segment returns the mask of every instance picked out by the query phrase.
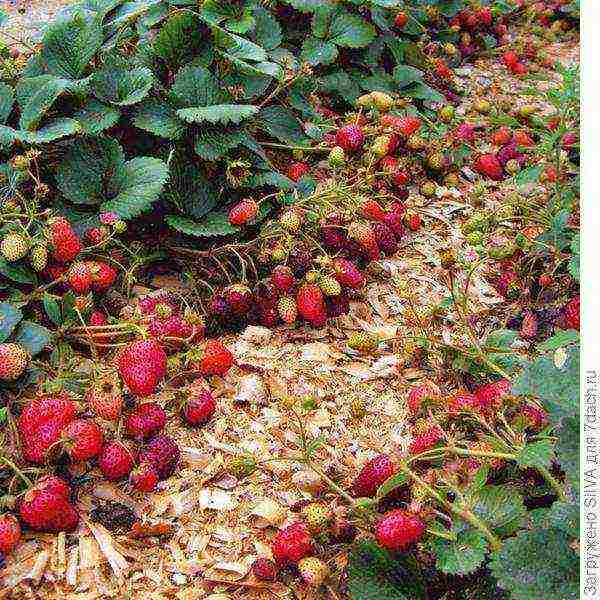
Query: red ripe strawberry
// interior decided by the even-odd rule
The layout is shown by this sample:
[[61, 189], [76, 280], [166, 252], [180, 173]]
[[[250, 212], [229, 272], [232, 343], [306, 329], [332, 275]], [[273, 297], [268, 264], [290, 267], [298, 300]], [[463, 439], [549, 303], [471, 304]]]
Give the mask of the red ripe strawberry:
[[159, 476], [155, 467], [149, 463], [143, 463], [131, 471], [129, 478], [129, 482], [135, 490], [142, 492], [150, 492], [154, 490], [159, 480]]
[[384, 223], [392, 230], [398, 239], [402, 238], [405, 234], [404, 221], [404, 213], [397, 211], [391, 211], [386, 215]]
[[525, 404], [520, 410], [520, 414], [523, 418], [527, 427], [538, 430], [542, 428], [547, 422], [547, 415], [542, 409], [535, 405], [531, 404]]
[[507, 144], [511, 141], [512, 137], [512, 132], [508, 126], [502, 126], [493, 133], [491, 140], [493, 145], [499, 146], [503, 146]]
[[140, 453], [139, 460], [140, 465], [145, 464], [151, 465], [155, 468], [160, 480], [164, 480], [172, 475], [180, 459], [180, 451], [178, 446], [172, 438], [166, 435], [161, 434], [152, 438]]
[[529, 135], [525, 131], [519, 130], [514, 133], [513, 138], [513, 142], [517, 144], [517, 146], [524, 147], [531, 147], [535, 146], [535, 143]]
[[373, 230], [375, 234], [378, 246], [383, 253], [387, 256], [393, 255], [397, 251], [398, 245], [396, 236], [391, 228], [384, 223], [377, 222], [373, 226]]
[[383, 156], [379, 162], [379, 169], [384, 173], [391, 175], [397, 171], [398, 167], [398, 160], [392, 156]]
[[377, 221], [383, 222], [386, 215], [385, 211], [381, 208], [380, 204], [375, 200], [365, 200], [361, 205], [361, 211], [364, 217]]
[[408, 228], [412, 231], [418, 231], [421, 227], [422, 222], [420, 214], [412, 211], [405, 213], [404, 218], [404, 222]]
[[93, 311], [90, 316], [89, 321], [89, 325], [94, 326], [101, 326], [107, 324], [107, 318], [105, 314], [99, 311]]
[[478, 407], [485, 410], [488, 409], [495, 409], [500, 408], [505, 397], [510, 393], [511, 385], [509, 381], [505, 379], [502, 379], [497, 381], [482, 385], [475, 391], [475, 395], [478, 401]]
[[398, 118], [395, 125], [396, 129], [404, 136], [408, 138], [418, 131], [422, 124], [421, 120], [417, 117], [410, 115], [406, 115], [406, 116]]
[[394, 26], [400, 29], [403, 29], [407, 23], [408, 21], [408, 17], [407, 15], [404, 11], [400, 11], [396, 16], [394, 20]]
[[365, 251], [371, 260], [378, 260], [380, 257], [380, 253], [375, 234], [369, 224], [358, 222], [352, 222], [348, 228], [348, 238], [357, 242]]
[[103, 446], [98, 460], [98, 464], [105, 478], [110, 481], [116, 481], [127, 477], [133, 468], [135, 460], [135, 451], [121, 441], [110, 441]]
[[571, 329], [580, 330], [580, 296], [576, 296], [570, 300], [567, 304], [564, 309], [564, 316], [565, 324], [567, 329]]
[[228, 217], [230, 225], [241, 226], [249, 223], [254, 220], [258, 213], [258, 204], [254, 201], [246, 198], [234, 206], [230, 211]]
[[311, 322], [316, 320], [319, 321], [322, 316], [326, 311], [325, 307], [323, 294], [320, 288], [316, 284], [305, 283], [299, 289], [297, 295], [296, 302], [299, 315], [306, 320]]
[[522, 339], [528, 340], [532, 340], [537, 337], [538, 329], [538, 321], [536, 316], [532, 311], [527, 311], [524, 315], [519, 334]]
[[104, 227], [94, 227], [88, 228], [85, 232], [85, 238], [93, 245], [98, 245], [102, 243], [108, 236], [108, 230]]
[[70, 223], [64, 218], [60, 217], [53, 220], [50, 224], [50, 241], [53, 247], [52, 256], [57, 262], [71, 262], [82, 249], [82, 245], [79, 239], [72, 229]]
[[239, 315], [245, 314], [249, 311], [252, 301], [252, 292], [248, 286], [241, 284], [235, 284], [225, 289], [224, 294], [226, 301], [233, 312]]
[[509, 66], [510, 71], [514, 74], [519, 75], [524, 75], [528, 73], [528, 69], [527, 68], [523, 63], [519, 62], [516, 62], [518, 63]]
[[345, 152], [352, 153], [360, 150], [364, 143], [365, 137], [361, 127], [357, 125], [351, 124], [340, 128], [336, 133], [336, 144], [342, 148]]
[[290, 525], [279, 531], [272, 542], [272, 554], [277, 564], [283, 566], [296, 563], [303, 558], [314, 554], [314, 548], [312, 543], [311, 534], [304, 523], [297, 522]]
[[365, 464], [353, 484], [353, 495], [356, 497], [374, 497], [379, 487], [388, 479], [396, 473], [397, 467], [389, 456], [385, 454], [380, 454]]
[[562, 145], [563, 149], [568, 149], [572, 147], [578, 143], [578, 134], [573, 131], [565, 133], [562, 139]]
[[92, 284], [92, 275], [89, 268], [89, 263], [80, 262], [76, 262], [70, 268], [67, 275], [67, 284], [74, 293], [79, 295], [88, 293]]
[[117, 274], [116, 270], [106, 263], [99, 261], [87, 263], [91, 274], [92, 279], [91, 288], [97, 292], [102, 293], [108, 290], [113, 284], [116, 278]]
[[117, 364], [120, 375], [132, 394], [143, 397], [153, 394], [160, 380], [165, 376], [167, 367], [167, 356], [161, 345], [155, 340], [135, 341], [120, 351], [117, 357]]
[[229, 370], [233, 364], [233, 354], [218, 340], [209, 340], [206, 344], [203, 357], [200, 362], [200, 370], [205, 375], [217, 375], [224, 376]]
[[29, 361], [29, 356], [27, 352], [21, 345], [14, 343], [0, 343], [0, 380], [5, 381], [13, 381], [19, 378], [23, 373]]
[[24, 496], [19, 507], [19, 512], [21, 520], [32, 529], [43, 532], [52, 533], [73, 531], [78, 524], [79, 518], [75, 509], [69, 502], [70, 488], [65, 481], [53, 475], [48, 475], [41, 478]]
[[303, 162], [293, 162], [288, 168], [288, 177], [294, 181], [298, 181], [301, 177], [310, 171], [310, 167], [307, 163]]
[[355, 264], [348, 260], [343, 258], [336, 258], [333, 262], [334, 276], [340, 284], [352, 289], [358, 289], [364, 286], [365, 282], [365, 277]]
[[440, 398], [440, 393], [438, 388], [433, 383], [427, 382], [411, 388], [407, 400], [407, 404], [409, 409], [412, 414], [417, 414], [425, 404], [439, 402]]
[[410, 454], [414, 455], [419, 454], [434, 447], [442, 438], [443, 434], [440, 428], [434, 425], [431, 429], [424, 433], [413, 438], [408, 450]]
[[84, 461], [94, 457], [100, 453], [103, 443], [103, 436], [102, 431], [98, 425], [90, 419], [75, 419], [69, 423], [63, 428], [61, 436], [63, 446], [71, 460], [76, 461]]
[[184, 404], [182, 412], [183, 418], [190, 424], [195, 426], [205, 424], [211, 419], [215, 412], [216, 408], [216, 403], [210, 390], [206, 389], [201, 389], [190, 396]]
[[266, 558], [258, 558], [253, 562], [252, 567], [252, 572], [255, 578], [260, 581], [274, 581], [277, 576], [277, 570], [276, 566], [274, 562]]
[[491, 26], [493, 20], [492, 13], [490, 7], [483, 7], [477, 11], [477, 17], [479, 22], [487, 26]]
[[21, 537], [21, 529], [18, 521], [14, 515], [8, 513], [6, 514], [0, 515], [0, 553], [6, 555], [10, 553], [19, 542]]
[[193, 331], [192, 326], [188, 323], [178, 314], [173, 314], [165, 319], [153, 318], [148, 325], [148, 332], [152, 337], [159, 338], [169, 338], [169, 341], [174, 341], [170, 338], [176, 338], [182, 340], [184, 340], [192, 335]]
[[434, 71], [439, 78], [448, 80], [453, 78], [453, 73], [451, 69], [447, 66], [446, 62], [442, 59], [438, 59], [434, 61]]
[[466, 411], [470, 411], [476, 408], [478, 404], [478, 401], [475, 395], [463, 390], [459, 390], [449, 397], [446, 403], [446, 406], [449, 413], [456, 413]]
[[376, 532], [376, 537], [380, 546], [392, 551], [399, 551], [404, 550], [421, 538], [425, 530], [425, 525], [417, 516], [402, 509], [396, 509], [386, 513], [377, 525]]
[[474, 165], [475, 170], [481, 174], [486, 176], [493, 180], [499, 181], [504, 178], [503, 168], [495, 154], [487, 153], [489, 154], [484, 154], [477, 158]]
[[494, 283], [494, 287], [499, 294], [507, 298], [515, 293], [520, 289], [518, 285], [518, 277], [514, 270], [510, 269], [502, 271]]
[[155, 402], [148, 402], [138, 405], [132, 413], [130, 413], [125, 422], [125, 428], [127, 435], [139, 441], [146, 439], [159, 432], [163, 429], [166, 423], [166, 414], [163, 408]]
[[270, 278], [272, 283], [281, 293], [285, 293], [289, 292], [296, 282], [295, 278], [291, 269], [287, 266], [279, 265], [273, 271]]
[[39, 464], [44, 463], [48, 448], [60, 439], [61, 432], [66, 425], [75, 419], [76, 409], [75, 403], [70, 400], [66, 394], [60, 394], [53, 396], [44, 396], [31, 400], [21, 413], [18, 423], [18, 430], [20, 435], [23, 455], [27, 461]]
[[401, 188], [405, 186], [409, 183], [410, 179], [409, 174], [405, 171], [400, 169], [396, 169], [392, 174], [392, 183], [397, 187]]
[[463, 122], [456, 127], [454, 131], [454, 138], [457, 140], [466, 142], [471, 144], [475, 142], [475, 127], [468, 123]]

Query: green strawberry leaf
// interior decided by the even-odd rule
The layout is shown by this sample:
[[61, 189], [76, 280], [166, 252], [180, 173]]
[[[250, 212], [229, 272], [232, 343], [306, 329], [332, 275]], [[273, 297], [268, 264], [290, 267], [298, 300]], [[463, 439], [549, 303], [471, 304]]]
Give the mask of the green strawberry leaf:
[[49, 345], [52, 339], [52, 333], [46, 328], [36, 323], [28, 321], [21, 321], [15, 333], [15, 341], [24, 347], [32, 357], [40, 353], [45, 347]]
[[7, 340], [17, 325], [23, 317], [22, 311], [9, 302], [0, 302], [0, 343], [1, 343]]
[[437, 538], [433, 538], [430, 544], [432, 550], [436, 557], [436, 568], [442, 572], [453, 575], [465, 575], [475, 572], [483, 563], [487, 553], [488, 545], [484, 536], [479, 532], [471, 530], [467, 530], [457, 534], [457, 539], [453, 541]]

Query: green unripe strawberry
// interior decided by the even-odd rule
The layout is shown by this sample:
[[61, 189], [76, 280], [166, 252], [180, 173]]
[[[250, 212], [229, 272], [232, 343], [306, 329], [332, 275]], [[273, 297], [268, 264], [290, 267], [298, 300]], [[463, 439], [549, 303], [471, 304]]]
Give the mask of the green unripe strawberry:
[[491, 104], [489, 101], [485, 100], [477, 100], [473, 105], [473, 109], [477, 112], [481, 114], [488, 114], [491, 110]]
[[476, 246], [482, 243], [483, 241], [483, 235], [481, 232], [475, 231], [470, 233], [466, 236], [466, 238], [467, 242], [471, 245]]
[[330, 167], [334, 168], [343, 166], [346, 162], [346, 158], [344, 150], [339, 146], [335, 146], [330, 152], [328, 159], [328, 163]]
[[302, 512], [309, 530], [315, 534], [322, 533], [326, 530], [332, 521], [333, 517], [332, 511], [324, 504], [315, 502], [307, 505]]
[[376, 351], [379, 345], [379, 337], [376, 333], [368, 332], [357, 332], [350, 337], [347, 342], [348, 347], [361, 353], [370, 354]]
[[26, 256], [29, 250], [29, 240], [23, 235], [19, 233], [10, 233], [5, 236], [0, 244], [0, 252], [7, 262], [14, 262], [19, 260]]
[[505, 169], [508, 174], [513, 175], [517, 173], [521, 170], [519, 162], [515, 159], [512, 159], [507, 161], [505, 165]]
[[434, 171], [439, 171], [443, 169], [445, 165], [445, 159], [443, 154], [439, 152], [435, 152], [427, 155], [426, 163], [428, 168]]
[[338, 296], [341, 294], [342, 290], [340, 283], [336, 279], [332, 277], [327, 276], [320, 279], [319, 286], [324, 294], [327, 296]]
[[438, 119], [445, 123], [450, 123], [454, 117], [455, 111], [454, 107], [452, 105], [448, 105], [441, 108], [438, 112]]
[[464, 223], [462, 229], [464, 233], [470, 233], [474, 231], [486, 231], [489, 226], [489, 220], [487, 216], [483, 213], [478, 212], [473, 214], [469, 220]]
[[521, 106], [518, 112], [518, 115], [523, 118], [527, 118], [531, 116], [537, 112], [537, 107], [534, 105], [529, 104], [527, 105]]
[[417, 134], [413, 134], [407, 139], [406, 145], [410, 150], [415, 151], [419, 151], [423, 150], [428, 147], [428, 142], [421, 136]]
[[383, 92], [375, 91], [371, 93], [373, 102], [377, 109], [381, 112], [386, 112], [390, 110], [395, 104], [393, 98], [389, 95]]
[[426, 197], [433, 197], [435, 194], [437, 189], [437, 185], [433, 182], [429, 181], [426, 181], [421, 185], [420, 190], [421, 194]]
[[41, 245], [38, 245], [33, 247], [30, 253], [30, 262], [32, 267], [35, 271], [40, 272], [46, 268], [48, 260], [48, 251], [46, 247]]
[[234, 457], [228, 462], [227, 467], [228, 472], [239, 479], [251, 475], [256, 470], [257, 466], [255, 460], [251, 457]]

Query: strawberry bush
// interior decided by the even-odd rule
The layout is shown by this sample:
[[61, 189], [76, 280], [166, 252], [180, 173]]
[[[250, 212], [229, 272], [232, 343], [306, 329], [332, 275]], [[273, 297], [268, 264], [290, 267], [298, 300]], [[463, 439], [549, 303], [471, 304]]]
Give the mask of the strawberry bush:
[[[77, 498], [100, 481], [141, 496], [165, 490], [187, 458], [174, 424], [201, 431], [214, 425], [223, 409], [222, 396], [241, 373], [251, 387], [236, 393], [236, 403], [251, 405], [261, 386], [253, 366], [239, 360], [232, 334], [269, 329], [284, 337], [333, 333], [347, 355], [393, 374], [407, 373], [395, 438], [374, 444], [360, 468], [331, 468], [323, 439], [307, 425], [319, 406], [315, 397], [296, 392], [271, 398], [286, 416], [285, 451], [261, 462], [246, 447], [219, 468], [239, 485], [272, 462], [290, 464], [308, 475], [292, 520], [271, 520], [268, 542], [246, 573], [252, 588], [286, 583], [303, 598], [334, 592], [352, 600], [430, 598], [571, 599], [579, 591], [579, 69], [573, 61], [558, 61], [548, 46], [577, 40], [578, 1], [357, 0], [346, 3], [310, 1], [83, 0], [65, 7], [34, 41], [11, 40], [0, 49], [0, 417], [4, 447], [0, 454], [0, 558], [16, 556], [22, 537], [67, 532], [70, 541], [92, 522], [133, 524], [135, 516], [126, 510], [108, 516]], [[371, 326], [357, 307], [380, 303], [373, 284], [393, 287], [397, 305], [382, 309], [395, 325]], [[360, 423], [370, 411], [360, 395], [345, 407], [342, 392], [338, 408]], [[409, 274], [416, 267], [435, 291], [425, 297]], [[513, 86], [507, 95], [488, 82], [499, 74]], [[360, 329], [347, 334], [350, 322], [361, 322]]]

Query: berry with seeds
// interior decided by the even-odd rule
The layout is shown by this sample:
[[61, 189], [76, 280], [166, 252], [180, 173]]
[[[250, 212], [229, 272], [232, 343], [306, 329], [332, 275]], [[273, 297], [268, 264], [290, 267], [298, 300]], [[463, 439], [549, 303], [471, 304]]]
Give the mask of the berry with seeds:
[[474, 165], [475, 170], [481, 174], [486, 176], [492, 180], [499, 181], [504, 178], [504, 174], [502, 166], [496, 155], [488, 153], [489, 154], [484, 154], [478, 157]]
[[95, 415], [108, 421], [116, 422], [119, 418], [121, 414], [123, 406], [123, 398], [119, 391], [110, 386], [100, 385], [96, 385], [89, 390], [85, 398], [89, 407]]
[[155, 402], [148, 402], [138, 405], [132, 413], [130, 413], [125, 422], [125, 428], [127, 435], [138, 441], [144, 440], [161, 431], [164, 427], [166, 423], [166, 414], [163, 408]]
[[365, 277], [355, 264], [348, 260], [343, 258], [336, 258], [333, 262], [334, 276], [341, 285], [354, 289], [358, 289], [364, 286], [365, 282]]
[[33, 269], [37, 272], [41, 272], [46, 268], [48, 260], [48, 251], [46, 246], [41, 245], [37, 245], [32, 248], [30, 255], [30, 263]]
[[135, 459], [135, 454], [134, 450], [124, 443], [120, 441], [113, 440], [105, 444], [100, 453], [98, 460], [98, 465], [105, 478], [110, 481], [117, 481], [126, 478], [130, 473], [134, 465]]
[[182, 415], [186, 422], [192, 425], [197, 426], [205, 424], [213, 417], [216, 409], [216, 403], [209, 389], [202, 389], [197, 392], [194, 392], [187, 400], [182, 408]]
[[29, 361], [29, 356], [26, 350], [20, 344], [14, 343], [0, 343], [0, 381], [13, 381], [19, 378], [25, 370]]
[[80, 520], [76, 510], [69, 501], [70, 491], [69, 485], [63, 480], [53, 475], [48, 475], [42, 477], [31, 489], [26, 492], [19, 506], [19, 514], [22, 521], [30, 528], [41, 532], [52, 533], [73, 531]]
[[373, 354], [378, 349], [379, 343], [379, 337], [376, 333], [366, 332], [358, 332], [349, 337], [347, 343], [348, 347], [361, 353], [366, 354]]
[[432, 426], [430, 429], [414, 437], [409, 446], [408, 452], [412, 455], [419, 454], [434, 447], [443, 437], [443, 432], [438, 426]]
[[160, 480], [166, 479], [172, 475], [180, 459], [180, 451], [178, 446], [174, 440], [169, 436], [161, 434], [152, 438], [145, 447], [140, 451], [139, 460], [140, 465], [147, 463], [155, 468]]
[[21, 537], [21, 529], [18, 521], [14, 515], [8, 513], [0, 515], [0, 552], [5, 555], [9, 554], [19, 542]]
[[501, 126], [498, 130], [493, 133], [491, 140], [494, 145], [502, 147], [510, 143], [512, 136], [512, 132], [509, 127], [505, 126]]
[[351, 124], [340, 128], [336, 133], [335, 139], [337, 146], [341, 147], [345, 152], [352, 153], [359, 151], [363, 146], [365, 140], [365, 136], [361, 127], [357, 125]]
[[274, 562], [266, 558], [258, 558], [253, 562], [252, 567], [252, 572], [255, 578], [260, 581], [274, 581], [277, 576], [277, 570], [276, 566]]
[[446, 404], [447, 411], [451, 414], [461, 412], [466, 412], [474, 410], [478, 406], [478, 401], [475, 395], [470, 393], [465, 390], [458, 390], [447, 399]]
[[344, 165], [346, 161], [346, 157], [343, 148], [339, 146], [335, 146], [330, 152], [328, 158], [328, 162], [329, 166], [333, 168], [340, 167]]
[[229, 370], [233, 364], [233, 354], [218, 340], [209, 340], [206, 344], [203, 356], [200, 362], [200, 371], [205, 375], [215, 375], [224, 376]]
[[407, 404], [409, 409], [412, 414], [416, 414], [428, 405], [440, 403], [441, 398], [439, 389], [432, 382], [426, 382], [411, 388], [407, 400]]
[[259, 206], [255, 201], [248, 199], [241, 201], [230, 210], [228, 217], [229, 223], [234, 226], [242, 226], [250, 223], [257, 217]]
[[365, 218], [370, 219], [377, 221], [383, 222], [385, 220], [386, 212], [382, 208], [379, 203], [375, 200], [365, 200], [361, 205], [361, 210], [362, 214]]
[[53, 220], [50, 224], [49, 238], [53, 248], [52, 252], [52, 256], [56, 261], [67, 263], [72, 261], [79, 253], [82, 249], [82, 245], [80, 240], [73, 230], [69, 222], [64, 217], [60, 217]]
[[272, 542], [272, 554], [277, 564], [283, 566], [296, 563], [302, 559], [312, 555], [314, 550], [310, 533], [304, 524], [299, 522], [290, 525], [279, 531]]
[[379, 249], [387, 256], [391, 256], [396, 253], [398, 246], [397, 238], [393, 230], [385, 223], [378, 223], [373, 223], [373, 229]]
[[357, 242], [365, 251], [371, 260], [378, 260], [380, 257], [380, 252], [374, 232], [370, 225], [366, 223], [356, 222], [352, 222], [348, 228], [348, 238]]
[[89, 268], [89, 263], [79, 262], [75, 262], [70, 268], [67, 275], [67, 284], [74, 293], [78, 295], [87, 294], [91, 288], [92, 282], [92, 275]]
[[316, 284], [306, 283], [299, 288], [296, 299], [298, 313], [301, 317], [310, 322], [319, 321], [325, 313], [325, 307], [323, 294], [320, 288]]
[[482, 385], [475, 391], [475, 395], [478, 401], [478, 407], [485, 410], [490, 409], [497, 409], [501, 407], [503, 402], [510, 393], [511, 387], [510, 380], [502, 379], [497, 381]]
[[15, 262], [25, 257], [29, 250], [29, 240], [23, 235], [19, 233], [8, 233], [2, 240], [0, 244], [0, 252], [7, 262]]
[[31, 400], [22, 411], [18, 421], [18, 429], [21, 441], [23, 456], [27, 461], [38, 464], [45, 463], [47, 449], [60, 439], [61, 433], [65, 426], [76, 418], [76, 405], [67, 395], [62, 393], [52, 396], [43, 396]]
[[300, 178], [310, 171], [310, 167], [307, 163], [303, 162], [293, 162], [288, 168], [288, 172], [287, 174], [289, 178], [296, 182], [300, 180]]
[[155, 467], [149, 463], [143, 463], [132, 470], [129, 476], [129, 482], [135, 490], [142, 492], [150, 492], [154, 490], [159, 480], [159, 476]]
[[570, 300], [567, 304], [564, 309], [564, 313], [565, 329], [571, 329], [580, 330], [580, 296], [576, 296]]
[[353, 484], [353, 495], [356, 497], [374, 497], [378, 489], [383, 483], [397, 472], [397, 468], [391, 458], [386, 454], [380, 454], [365, 464]]
[[404, 28], [408, 21], [408, 17], [406, 13], [404, 11], [400, 11], [396, 16], [394, 20], [394, 26], [400, 29]]
[[330, 570], [324, 562], [318, 558], [313, 557], [302, 558], [298, 563], [298, 570], [302, 579], [308, 586], [315, 587], [321, 586], [327, 579], [330, 575]]
[[377, 525], [376, 532], [376, 537], [380, 546], [392, 551], [400, 551], [404, 550], [421, 538], [425, 530], [425, 525], [417, 516], [402, 509], [397, 509], [387, 512]]
[[302, 511], [302, 513], [306, 521], [307, 526], [312, 533], [315, 534], [323, 533], [329, 526], [333, 518], [333, 514], [330, 508], [321, 503], [314, 502], [307, 505]]
[[421, 227], [422, 222], [420, 214], [416, 212], [411, 211], [407, 211], [404, 216], [404, 222], [408, 228], [412, 231], [418, 231]]
[[298, 311], [296, 301], [293, 297], [289, 296], [282, 296], [278, 301], [277, 305], [277, 309], [279, 316], [283, 322], [289, 325], [295, 323], [298, 315]]
[[288, 231], [293, 232], [298, 232], [302, 226], [303, 222], [303, 215], [297, 210], [292, 208], [287, 210], [280, 216], [280, 223], [282, 227]]
[[98, 455], [102, 449], [103, 441], [102, 429], [91, 419], [75, 419], [69, 423], [63, 428], [61, 436], [61, 443], [70, 459], [74, 461], [83, 461], [88, 460]]
[[289, 267], [282, 265], [278, 265], [273, 271], [271, 275], [270, 280], [277, 290], [283, 293], [289, 292], [295, 284], [296, 282], [293, 272]]
[[96, 292], [102, 293], [108, 290], [113, 284], [117, 276], [117, 273], [115, 269], [106, 263], [99, 261], [87, 263], [90, 271], [92, 280], [91, 287]]
[[116, 360], [120, 375], [131, 393], [137, 396], [144, 397], [154, 393], [159, 382], [166, 375], [167, 361], [167, 356], [161, 345], [155, 340], [145, 340], [131, 343], [119, 352]]
[[323, 293], [327, 296], [338, 296], [342, 293], [342, 289], [340, 283], [334, 278], [330, 276], [324, 276], [319, 281], [319, 286]]
[[231, 310], [238, 315], [246, 314], [249, 310], [252, 303], [252, 292], [248, 286], [243, 284], [234, 284], [225, 289], [224, 294], [226, 300]]

